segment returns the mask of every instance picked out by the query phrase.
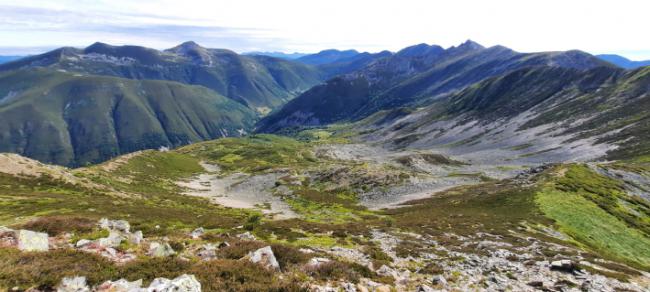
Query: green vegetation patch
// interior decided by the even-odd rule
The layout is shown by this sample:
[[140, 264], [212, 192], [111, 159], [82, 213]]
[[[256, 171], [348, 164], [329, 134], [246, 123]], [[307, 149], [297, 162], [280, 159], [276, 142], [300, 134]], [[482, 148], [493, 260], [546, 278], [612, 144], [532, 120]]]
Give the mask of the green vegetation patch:
[[555, 220], [561, 231], [569, 235], [577, 241], [586, 245], [602, 254], [615, 258], [645, 269], [650, 268], [650, 239], [641, 232], [628, 226], [623, 222], [601, 208], [595, 203], [577, 193], [567, 192], [551, 189], [544, 189], [538, 193], [536, 201], [547, 216]]
[[178, 149], [177, 152], [181, 153], [190, 154], [209, 162], [217, 164], [226, 172], [235, 172], [237, 171], [251, 173], [259, 172], [273, 168], [302, 167], [312, 166], [317, 160], [314, 156], [308, 143], [300, 142], [290, 138], [271, 135], [254, 135], [243, 138], [226, 138], [203, 143], [195, 144]]

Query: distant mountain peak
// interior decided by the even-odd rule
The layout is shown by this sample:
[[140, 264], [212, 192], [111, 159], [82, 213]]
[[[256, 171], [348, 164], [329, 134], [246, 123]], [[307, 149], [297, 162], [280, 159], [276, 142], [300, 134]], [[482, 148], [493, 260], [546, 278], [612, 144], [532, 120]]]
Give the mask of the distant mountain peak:
[[458, 48], [473, 50], [484, 49], [485, 47], [478, 43], [469, 39], [457, 47]]

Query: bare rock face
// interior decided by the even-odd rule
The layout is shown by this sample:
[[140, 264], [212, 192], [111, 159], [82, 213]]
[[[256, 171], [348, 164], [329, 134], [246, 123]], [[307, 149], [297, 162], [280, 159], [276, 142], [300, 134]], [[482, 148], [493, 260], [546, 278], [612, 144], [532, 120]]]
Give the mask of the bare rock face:
[[57, 292], [90, 292], [90, 289], [86, 283], [86, 277], [67, 277], [62, 279], [60, 284], [57, 287]]
[[148, 289], [148, 291], [165, 292], [201, 292], [201, 285], [193, 275], [185, 274], [171, 280], [164, 278], [157, 278], [153, 280]]
[[49, 247], [49, 239], [47, 233], [42, 233], [26, 230], [19, 230], [15, 232], [18, 246], [19, 249], [25, 251], [48, 251]]
[[248, 258], [251, 262], [260, 264], [267, 268], [274, 270], [279, 270], [280, 268], [279, 264], [270, 246], [267, 246], [250, 253], [248, 256]]

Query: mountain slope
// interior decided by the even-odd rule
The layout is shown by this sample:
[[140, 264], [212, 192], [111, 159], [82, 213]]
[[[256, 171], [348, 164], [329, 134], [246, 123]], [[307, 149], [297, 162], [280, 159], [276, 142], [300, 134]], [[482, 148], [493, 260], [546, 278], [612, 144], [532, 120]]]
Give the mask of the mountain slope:
[[151, 79], [175, 81], [183, 83], [204, 86], [222, 95], [237, 101], [263, 114], [281, 105], [301, 92], [320, 82], [324, 76], [319, 70], [311, 66], [280, 59], [262, 56], [243, 56], [229, 50], [204, 48], [193, 42], [186, 42], [176, 47], [163, 51], [135, 46], [112, 46], [101, 43], [96, 43], [84, 49], [62, 48], [43, 54], [0, 65], [0, 72], [22, 68], [45, 67], [83, 74], [103, 75], [135, 79]]
[[[531, 53], [530, 54], [518, 53], [507, 48], [499, 46], [485, 48], [476, 43], [469, 41], [459, 46], [444, 50], [438, 46], [418, 45], [406, 48], [391, 56], [374, 61], [361, 69], [340, 77], [350, 84], [359, 84], [368, 83], [365, 91], [355, 91], [353, 95], [341, 94], [343, 82], [325, 82], [326, 88], [318, 87], [306, 92], [286, 105], [280, 110], [259, 122], [258, 129], [263, 132], [274, 132], [284, 127], [299, 126], [303, 124], [316, 125], [313, 121], [319, 121], [320, 125], [340, 121], [354, 121], [368, 116], [378, 111], [404, 106], [423, 106], [440, 97], [454, 92], [487, 78], [500, 75], [520, 68], [540, 66], [552, 66], [581, 69], [587, 69], [601, 66], [610, 67], [613, 65], [579, 51]], [[340, 105], [331, 111], [346, 110], [342, 118], [332, 118], [320, 106], [327, 99], [346, 95], [351, 104], [345, 104], [345, 100], [334, 104]]]
[[242, 105], [215, 93], [207, 88], [166, 81], [138, 80], [100, 76], [84, 76], [45, 69], [27, 69], [0, 73], [0, 146], [0, 152], [18, 153], [45, 162], [73, 166], [103, 161], [120, 154], [151, 148], [172, 147], [219, 137], [240, 135], [239, 131], [249, 131], [255, 120], [255, 113]]
[[650, 66], [650, 60], [640, 61], [633, 61], [619, 55], [611, 54], [602, 54], [596, 56], [603, 60], [611, 63], [623, 68], [630, 69], [634, 69], [646, 66]]
[[647, 110], [650, 105], [650, 69], [645, 68], [632, 71], [603, 67], [586, 70], [545, 66], [525, 68], [475, 84], [458, 93], [437, 101], [422, 109], [409, 111], [397, 110], [380, 112], [362, 122], [359, 130], [367, 133], [362, 139], [382, 143], [395, 148], [415, 148], [436, 149], [456, 155], [467, 155], [469, 159], [484, 161], [516, 161], [541, 162], [596, 159], [606, 157], [612, 159], [631, 158], [650, 154], [650, 145], [647, 133], [650, 129], [650, 115]]

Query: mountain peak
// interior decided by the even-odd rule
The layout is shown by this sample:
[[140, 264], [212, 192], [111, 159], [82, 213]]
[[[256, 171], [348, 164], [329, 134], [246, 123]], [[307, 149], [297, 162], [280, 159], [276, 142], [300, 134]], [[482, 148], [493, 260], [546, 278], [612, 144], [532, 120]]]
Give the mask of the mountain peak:
[[473, 41], [469, 39], [463, 43], [456, 48], [470, 49], [473, 50], [480, 49], [484, 49], [485, 47], [476, 42]]
[[180, 54], [187, 54], [188, 52], [199, 51], [203, 51], [208, 50], [195, 42], [193, 41], [186, 41], [172, 48], [165, 50], [166, 51], [172, 52]]
[[421, 56], [429, 54], [437, 54], [441, 53], [444, 49], [436, 45], [429, 45], [425, 43], [423, 43], [407, 47], [396, 53], [400, 56], [410, 57]]

